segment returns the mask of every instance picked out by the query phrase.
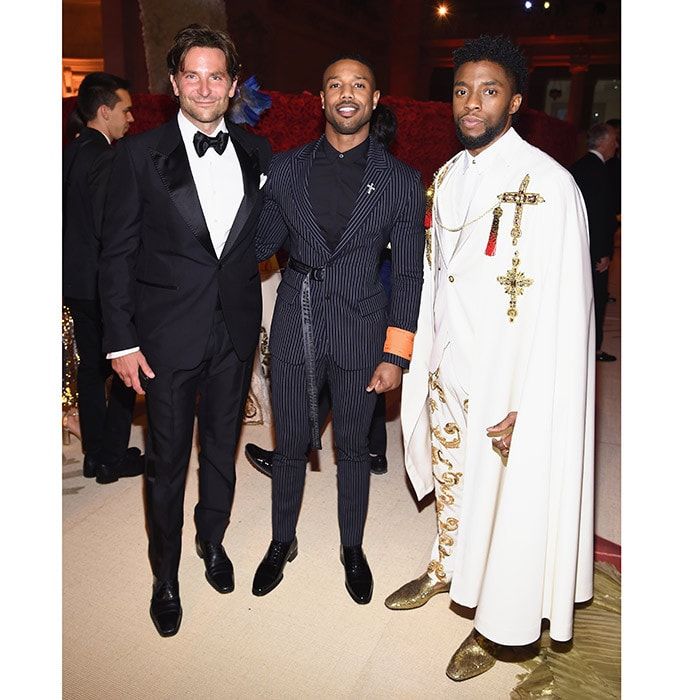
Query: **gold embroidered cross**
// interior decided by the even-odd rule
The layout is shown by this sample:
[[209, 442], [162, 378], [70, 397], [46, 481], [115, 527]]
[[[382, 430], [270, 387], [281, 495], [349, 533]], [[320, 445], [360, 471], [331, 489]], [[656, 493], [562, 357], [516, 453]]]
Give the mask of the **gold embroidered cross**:
[[523, 205], [528, 204], [536, 205], [545, 201], [543, 197], [539, 194], [526, 192], [530, 180], [529, 173], [524, 178], [517, 192], [507, 192], [498, 195], [499, 201], [503, 203], [515, 203], [516, 205], [513, 226], [511, 233], [513, 246], [517, 245], [518, 239], [522, 233], [520, 228], [523, 209]]
[[497, 281], [504, 286], [504, 292], [510, 296], [509, 308], [507, 312], [510, 322], [514, 321], [517, 314], [516, 302], [517, 296], [522, 295], [525, 287], [531, 286], [534, 282], [532, 279], [525, 277], [524, 273], [518, 271], [520, 260], [517, 251], [516, 251], [512, 260], [512, 268], [503, 276], [498, 276]]

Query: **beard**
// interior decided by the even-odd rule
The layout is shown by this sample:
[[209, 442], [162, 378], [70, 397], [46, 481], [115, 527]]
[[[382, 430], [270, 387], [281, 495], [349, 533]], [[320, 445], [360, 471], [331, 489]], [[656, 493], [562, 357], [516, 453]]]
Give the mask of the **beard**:
[[464, 134], [459, 125], [459, 120], [455, 119], [456, 136], [466, 149], [474, 150], [487, 146], [499, 137], [503, 132], [510, 116], [507, 108], [495, 124], [486, 127], [484, 133], [478, 136], [469, 136]]
[[372, 112], [359, 118], [357, 121], [353, 120], [346, 120], [337, 116], [333, 110], [328, 109], [324, 110], [326, 120], [338, 134], [348, 135], [355, 134], [371, 120]]

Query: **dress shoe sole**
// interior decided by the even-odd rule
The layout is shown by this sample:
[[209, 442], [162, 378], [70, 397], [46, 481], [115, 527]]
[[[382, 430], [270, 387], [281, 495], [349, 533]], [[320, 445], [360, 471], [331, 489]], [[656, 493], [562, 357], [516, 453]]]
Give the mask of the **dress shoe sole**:
[[157, 631], [161, 637], [171, 637], [177, 634], [179, 630], [182, 619], [182, 610], [180, 610], [175, 628], [171, 630], [163, 631], [160, 626], [156, 616], [152, 610], [150, 610], [150, 615], [153, 623]]
[[97, 483], [103, 485], [117, 482], [120, 477], [116, 475], [104, 476], [98, 473], [95, 478]]
[[[280, 584], [284, 577], [283, 572], [274, 580], [273, 583], [264, 589], [260, 590], [252, 590], [253, 595], [261, 597], [269, 593], [273, 590]], [[288, 558], [286, 563], [290, 563], [297, 557], [298, 553], [298, 548]]]
[[269, 471], [264, 468], [260, 465], [257, 462], [248, 452], [244, 450], [244, 455], [245, 453], [246, 458], [249, 462], [257, 471], [270, 478], [271, 478], [271, 470]]
[[380, 475], [382, 474], [386, 474], [388, 470], [387, 468], [379, 469], [372, 468], [370, 469], [371, 473]]

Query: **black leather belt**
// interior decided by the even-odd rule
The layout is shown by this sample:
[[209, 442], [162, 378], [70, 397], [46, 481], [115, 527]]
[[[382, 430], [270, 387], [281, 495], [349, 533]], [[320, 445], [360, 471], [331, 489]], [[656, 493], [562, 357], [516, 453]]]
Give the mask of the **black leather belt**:
[[325, 267], [315, 268], [293, 258], [290, 258], [288, 262], [288, 266], [300, 273], [308, 276], [315, 281], [323, 281], [325, 277]]
[[311, 448], [316, 449], [321, 449], [315, 354], [310, 287], [310, 279], [321, 282], [325, 277], [325, 268], [315, 268], [290, 257], [288, 266], [305, 276], [302, 283], [300, 299], [301, 303], [302, 327], [302, 338], [305, 364], [306, 386], [311, 434]]

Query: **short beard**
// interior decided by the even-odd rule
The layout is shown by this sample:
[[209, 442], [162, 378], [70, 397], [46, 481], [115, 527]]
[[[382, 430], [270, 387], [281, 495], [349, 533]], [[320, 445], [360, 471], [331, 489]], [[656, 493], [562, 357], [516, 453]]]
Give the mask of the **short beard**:
[[332, 126], [337, 133], [345, 135], [349, 135], [354, 134], [361, 130], [371, 119], [371, 113], [367, 118], [355, 125], [351, 126], [346, 122], [337, 120], [333, 114], [326, 114], [326, 119]]
[[487, 127], [482, 135], [474, 137], [465, 135], [460, 128], [459, 124], [459, 120], [455, 120], [456, 133], [457, 137], [464, 147], [469, 150], [479, 149], [489, 145], [501, 135], [504, 130], [510, 116], [507, 109], [497, 123], [490, 127]]

